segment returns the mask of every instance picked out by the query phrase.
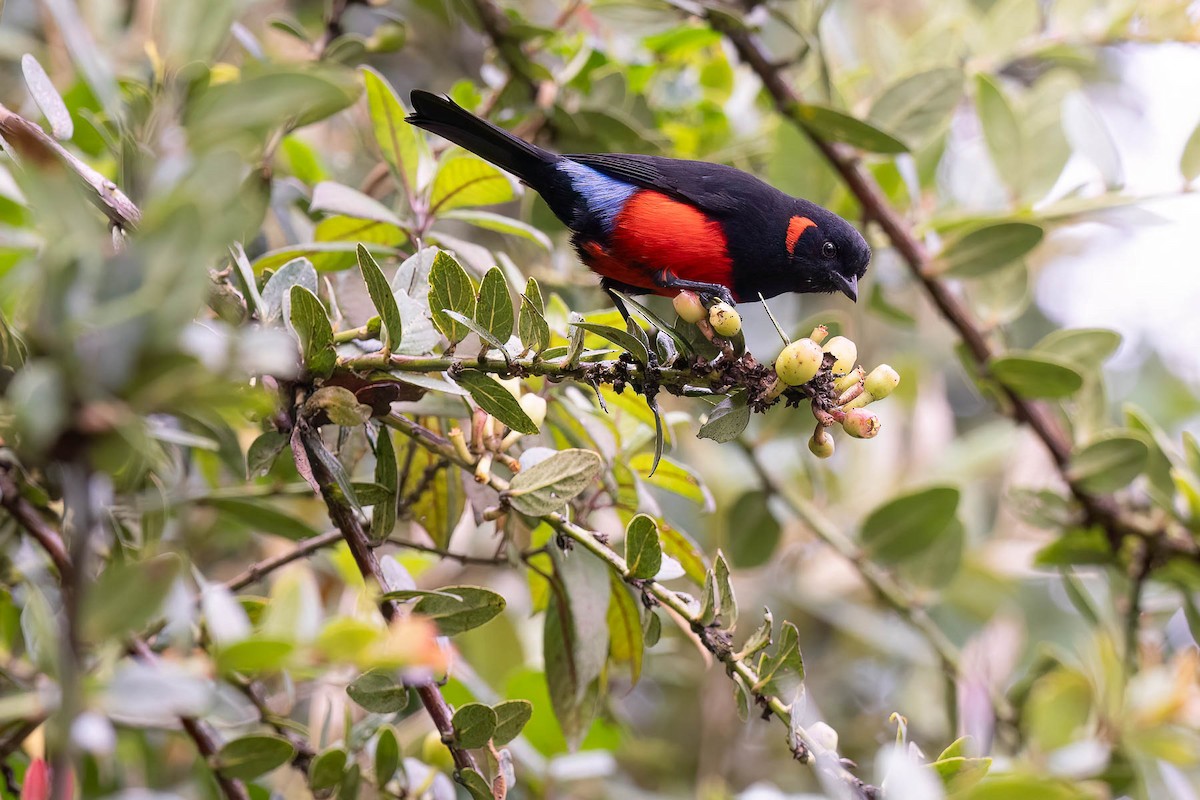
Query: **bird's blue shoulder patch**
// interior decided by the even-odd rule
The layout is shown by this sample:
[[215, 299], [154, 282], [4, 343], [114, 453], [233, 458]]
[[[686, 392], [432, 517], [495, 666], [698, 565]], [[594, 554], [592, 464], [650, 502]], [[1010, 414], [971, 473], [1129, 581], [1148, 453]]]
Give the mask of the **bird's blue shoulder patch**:
[[569, 176], [573, 187], [586, 201], [588, 210], [600, 218], [606, 230], [611, 231], [615, 219], [631, 196], [638, 191], [638, 187], [611, 177], [583, 164], [564, 158], [556, 167]]

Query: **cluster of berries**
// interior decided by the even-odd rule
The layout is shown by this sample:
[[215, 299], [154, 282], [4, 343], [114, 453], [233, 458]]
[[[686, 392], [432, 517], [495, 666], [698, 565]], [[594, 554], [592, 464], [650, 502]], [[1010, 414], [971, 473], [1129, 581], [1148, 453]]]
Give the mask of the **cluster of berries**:
[[[874, 438], [882, 427], [879, 417], [865, 406], [888, 396], [898, 386], [900, 378], [897, 372], [887, 364], [879, 365], [868, 374], [861, 365], [856, 365], [858, 356], [856, 343], [842, 335], [827, 340], [828, 330], [821, 325], [807, 337], [787, 344], [775, 362], [776, 380], [770, 395], [776, 397], [789, 387], [803, 386], [815, 380], [827, 365], [832, 382], [832, 403], [812, 403], [812, 410], [818, 422], [809, 443], [810, 452], [821, 458], [828, 458], [834, 453], [834, 441], [828, 429], [839, 424], [848, 435], [861, 439]], [[726, 338], [734, 336], [741, 331], [741, 319], [736, 309], [723, 301], [706, 308], [694, 293], [683, 291], [675, 298], [674, 305], [681, 318]]]

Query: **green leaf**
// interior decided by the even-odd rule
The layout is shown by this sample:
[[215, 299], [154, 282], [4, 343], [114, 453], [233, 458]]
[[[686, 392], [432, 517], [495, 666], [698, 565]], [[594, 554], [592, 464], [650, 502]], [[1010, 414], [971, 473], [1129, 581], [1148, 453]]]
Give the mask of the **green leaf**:
[[797, 107], [795, 113], [797, 121], [814, 135], [821, 139], [842, 143], [871, 152], [890, 154], [907, 152], [908, 148], [904, 142], [868, 123], [840, 111], [824, 106], [809, 104], [802, 104]]
[[935, 771], [943, 786], [951, 794], [965, 791], [976, 785], [985, 778], [992, 764], [992, 759], [988, 757], [976, 757], [950, 756], [941, 757], [929, 766]]
[[798, 630], [792, 622], [783, 622], [778, 644], [773, 654], [764, 654], [760, 661], [758, 671], [758, 681], [752, 688], [755, 693], [774, 695], [788, 704], [801, 687], [805, 676], [804, 664], [799, 646]]
[[1035, 558], [1035, 563], [1040, 566], [1062, 566], [1108, 564], [1113, 562], [1114, 555], [1106, 535], [1101, 527], [1096, 526], [1088, 528], [1074, 527], [1067, 528], [1059, 538], [1039, 550]]
[[347, 686], [346, 691], [350, 698], [365, 710], [376, 713], [385, 714], [397, 713], [407, 707], [410, 701], [408, 689], [401, 683], [397, 682], [390, 672], [383, 670], [372, 670], [363, 674]]
[[697, 432], [697, 438], [707, 438], [720, 443], [732, 441], [740, 436], [749, 424], [750, 413], [745, 392], [739, 392], [724, 399], [709, 412], [707, 419]]
[[377, 263], [364, 246], [360, 244], [357, 250], [358, 262], [371, 299], [382, 320], [383, 326], [383, 342], [385, 350], [390, 352], [399, 347], [402, 337], [402, 319], [396, 298], [392, 291], [388, 281]]
[[1122, 339], [1120, 334], [1111, 330], [1100, 328], [1082, 328], [1080, 329], [1059, 329], [1051, 332], [1036, 345], [1033, 350], [1052, 354], [1089, 369], [1098, 369], [1120, 346]]
[[489, 205], [507, 202], [515, 198], [513, 184], [503, 171], [473, 154], [466, 154], [446, 159], [438, 169], [430, 195], [430, 212], [434, 215], [457, 207]]
[[339, 746], [323, 751], [312, 760], [309, 770], [309, 780], [310, 788], [314, 790], [331, 789], [338, 785], [341, 781], [347, 761], [347, 752]]
[[518, 325], [518, 334], [524, 346], [532, 349], [538, 355], [550, 345], [551, 339], [549, 327], [544, 314], [544, 307], [539, 286], [535, 278], [529, 277], [525, 292], [522, 296]]
[[491, 212], [476, 210], [459, 209], [442, 213], [439, 218], [457, 220], [462, 221], [480, 228], [497, 232], [522, 237], [537, 244], [547, 251], [551, 250], [553, 246], [549, 237], [538, 229], [522, 221]]
[[444, 310], [444, 314], [477, 335], [483, 343], [487, 344], [489, 348], [498, 351], [507, 363], [511, 363], [511, 359], [504, 342], [500, 341], [483, 325], [471, 318], [449, 310]]
[[1026, 145], [1017, 117], [999, 85], [990, 77], [980, 72], [976, 77], [976, 106], [990, 155], [1000, 178], [1020, 196], [1026, 182]]
[[775, 550], [781, 536], [781, 527], [768, 508], [769, 494], [761, 490], [755, 490], [741, 495], [730, 509], [727, 518], [725, 545], [735, 566], [742, 568], [759, 566], [767, 562]]
[[955, 520], [960, 494], [958, 489], [950, 486], [935, 486], [910, 492], [890, 500], [873, 510], [863, 523], [860, 536], [867, 558], [886, 564], [894, 564], [921, 555], [934, 546]]
[[130, 563], [112, 562], [88, 588], [83, 617], [83, 631], [88, 641], [99, 644], [144, 627], [157, 613], [180, 572], [182, 564], [178, 555], [168, 553], [142, 561]]
[[948, 67], [934, 69], [903, 78], [885, 90], [872, 106], [867, 118], [870, 123], [890, 132], [911, 146], [920, 146], [945, 130], [964, 92], [964, 73], [960, 68]]
[[333, 344], [333, 332], [326, 310], [314, 293], [300, 285], [293, 285], [290, 290], [290, 312], [289, 317], [292, 328], [299, 340], [303, 363], [308, 371], [317, 378], [325, 378], [332, 374], [337, 357]]
[[297, 541], [317, 535], [317, 531], [305, 523], [261, 500], [250, 500], [234, 498], [208, 498], [203, 502], [254, 531], [278, 536]]
[[467, 390], [473, 399], [481, 408], [514, 431], [531, 435], [539, 432], [539, 428], [527, 415], [511, 392], [488, 374], [472, 370], [465, 370], [454, 375], [454, 381]]
[[653, 474], [649, 473], [653, 466], [653, 455], [649, 453], [639, 453], [629, 460], [630, 467], [636, 471], [642, 479], [653, 486], [680, 496], [708, 509], [712, 507], [712, 498], [697, 476], [682, 464], [669, 458], [662, 458]]
[[572, 747], [577, 746], [595, 714], [600, 679], [606, 663], [609, 650], [607, 616], [611, 593], [610, 572], [602, 561], [581, 548], [568, 555], [552, 547], [555, 585], [551, 592], [545, 620], [543, 647], [546, 677], [553, 709], [568, 742]]
[[991, 361], [987, 369], [996, 380], [1023, 397], [1052, 399], [1066, 397], [1079, 390], [1083, 385], [1083, 376], [1072, 364], [1056, 356], [1028, 351], [1012, 351]]
[[763, 612], [763, 619], [759, 626], [747, 639], [736, 656], [740, 660], [747, 659], [769, 646], [772, 640], [773, 616], [768, 608], [764, 607]]
[[376, 142], [384, 159], [401, 180], [401, 185], [409, 192], [415, 193], [418, 187], [418, 172], [422, 156], [425, 151], [424, 142], [419, 131], [404, 121], [406, 111], [391, 86], [381, 74], [371, 67], [363, 66], [361, 70], [367, 96], [369, 113]]
[[724, 629], [732, 630], [735, 626], [739, 615], [728, 563], [719, 549], [714, 564], [713, 576], [718, 601], [719, 615]]
[[260, 477], [267, 474], [272, 468], [278, 456], [288, 444], [288, 435], [278, 431], [272, 430], [263, 433], [253, 441], [247, 451], [247, 460], [248, 474], [250, 478]]
[[504, 345], [512, 335], [514, 324], [513, 304], [503, 272], [499, 267], [493, 267], [486, 273], [481, 281], [474, 319], [500, 343], [499, 349], [504, 350]]
[[485, 588], [473, 586], [450, 586], [443, 589], [446, 594], [423, 596], [414, 606], [414, 613], [430, 618], [436, 623], [443, 635], [452, 636], [483, 625], [501, 613], [507, 604], [502, 596]]
[[231, 675], [237, 673], [248, 675], [277, 672], [283, 668], [296, 648], [296, 642], [277, 638], [257, 635], [219, 648], [216, 653], [216, 663], [218, 672], [223, 675]]
[[621, 347], [630, 353], [639, 364], [647, 364], [649, 360], [649, 355], [646, 345], [633, 335], [624, 330], [601, 324], [582, 322], [573, 322], [571, 326], [597, 335]]
[[519, 735], [532, 716], [533, 708], [531, 701], [521, 699], [502, 701], [492, 707], [496, 715], [496, 726], [491, 738], [494, 744], [498, 747], [509, 743]]
[[[368, 241], [368, 248], [373, 254], [383, 256], [395, 256], [400, 252], [393, 246], [370, 244], [371, 237], [368, 232], [383, 224], [370, 221], [362, 222], [364, 228], [356, 240], [342, 241], [318, 241], [284, 247], [264, 253], [253, 262], [253, 270], [255, 274], [260, 274], [268, 269], [274, 269], [296, 258], [308, 258], [319, 273], [350, 269], [356, 262], [357, 241]], [[329, 219], [348, 219], [343, 216]]]
[[1191, 182], [1200, 176], [1200, 124], [1189, 137], [1182, 153], [1180, 163], [1180, 169], [1186, 181]]
[[629, 663], [632, 685], [636, 685], [640, 678], [644, 654], [644, 638], [639, 611], [639, 602], [630, 589], [615, 573], [610, 573], [611, 595], [607, 613], [607, 623], [610, 645], [610, 655], [616, 663]]
[[373, 504], [371, 524], [371, 540], [376, 543], [382, 542], [391, 534], [396, 522], [399, 487], [398, 466], [391, 432], [386, 426], [381, 426], [376, 437], [374, 479], [386, 492], [385, 497]]
[[466, 768], [455, 771], [455, 780], [466, 789], [472, 800], [494, 800], [494, 795], [491, 787], [483, 776], [473, 769]]
[[365, 423], [371, 418], [372, 410], [370, 406], [359, 402], [354, 393], [341, 386], [325, 386], [313, 393], [305, 402], [302, 408], [302, 414], [307, 418], [312, 419], [322, 411], [333, 424], [345, 427], [356, 427]]
[[376, 780], [376, 786], [382, 789], [394, 776], [400, 765], [401, 750], [396, 729], [390, 725], [385, 725], [380, 728], [375, 750], [375, 763], [374, 768]]
[[717, 593], [713, 572], [706, 573], [701, 595], [700, 608], [697, 617], [697, 623], [702, 626], [707, 627], [715, 624], [719, 610], [718, 604], [719, 600]]
[[965, 278], [977, 278], [994, 272], [1024, 256], [1038, 245], [1044, 236], [1041, 226], [1025, 222], [1004, 222], [972, 230], [963, 236], [950, 242], [941, 253], [935, 273], [946, 277]]
[[403, 227], [403, 221], [393, 212], [377, 200], [350, 187], [335, 182], [325, 181], [314, 187], [310, 204], [310, 213], [323, 212], [388, 224], [397, 227]]
[[579, 449], [567, 449], [560, 451], [527, 469], [523, 469], [514, 476], [505, 495], [508, 502], [518, 512], [531, 516], [542, 516], [561, 510], [563, 506], [589, 486], [600, 472], [603, 463], [599, 455], [589, 450]]
[[468, 703], [459, 708], [453, 715], [452, 722], [457, 742], [460, 746], [466, 749], [476, 749], [485, 747], [492, 737], [497, 725], [498, 720], [497, 713], [489, 706], [479, 703]]
[[269, 278], [261, 293], [262, 304], [261, 313], [263, 321], [267, 322], [282, 315], [285, 296], [289, 296], [292, 286], [299, 285], [316, 294], [318, 287], [318, 275], [313, 265], [307, 258], [299, 257], [286, 262]]
[[443, 310], [449, 310], [470, 318], [474, 318], [476, 307], [476, 295], [470, 278], [465, 270], [451, 255], [444, 251], [438, 251], [431, 266], [429, 279], [430, 283], [429, 305], [434, 324], [453, 344], [468, 336], [469, 329], [448, 316]]
[[62, 97], [41, 65], [33, 55], [26, 53], [21, 57], [21, 66], [26, 85], [32, 98], [50, 125], [53, 138], [66, 141], [72, 138], [74, 131], [74, 125], [69, 111]]
[[233, 779], [250, 780], [265, 774], [288, 762], [295, 755], [295, 749], [289, 741], [281, 736], [271, 735], [248, 735], [228, 742], [217, 753], [215, 766], [222, 775]]
[[1073, 454], [1066, 475], [1071, 482], [1086, 492], [1097, 494], [1110, 493], [1126, 486], [1145, 469], [1149, 455], [1149, 447], [1142, 437], [1120, 432], [1114, 432], [1098, 437]]
[[657, 522], [652, 518], [644, 514], [638, 514], [632, 518], [626, 528], [625, 539], [625, 559], [631, 577], [641, 579], [653, 579], [662, 567], [662, 549], [659, 539]]

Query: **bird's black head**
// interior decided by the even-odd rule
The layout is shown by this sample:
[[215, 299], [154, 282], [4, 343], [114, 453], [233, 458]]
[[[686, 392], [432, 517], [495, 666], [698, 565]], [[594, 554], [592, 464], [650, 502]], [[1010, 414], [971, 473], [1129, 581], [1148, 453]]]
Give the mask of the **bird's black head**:
[[800, 201], [800, 206], [788, 222], [785, 243], [791, 256], [790, 274], [795, 282], [792, 291], [825, 293], [840, 292], [857, 302], [859, 280], [865, 274], [871, 255], [871, 249], [861, 234], [848, 222], [830, 211], [805, 201]]

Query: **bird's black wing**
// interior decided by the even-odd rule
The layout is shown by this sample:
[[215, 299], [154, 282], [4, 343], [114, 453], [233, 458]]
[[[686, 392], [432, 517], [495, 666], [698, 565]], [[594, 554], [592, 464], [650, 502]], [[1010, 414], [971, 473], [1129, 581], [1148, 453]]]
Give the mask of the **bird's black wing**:
[[733, 167], [705, 162], [674, 159], [656, 156], [628, 154], [572, 154], [565, 157], [610, 176], [646, 189], [656, 190], [694, 206], [712, 215], [720, 216], [745, 211], [748, 202], [753, 206], [764, 202], [786, 199], [786, 195], [751, 175]]

